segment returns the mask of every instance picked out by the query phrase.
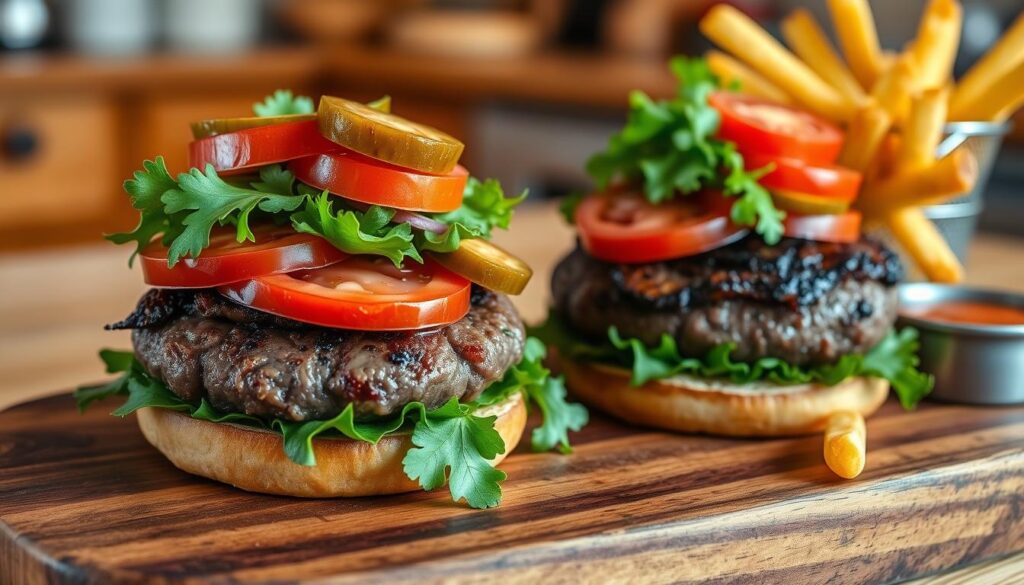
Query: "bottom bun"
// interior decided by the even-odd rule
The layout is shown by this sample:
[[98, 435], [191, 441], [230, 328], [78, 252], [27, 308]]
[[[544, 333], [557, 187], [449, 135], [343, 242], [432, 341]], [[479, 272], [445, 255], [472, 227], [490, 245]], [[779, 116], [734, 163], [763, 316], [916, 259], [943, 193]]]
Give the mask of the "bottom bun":
[[625, 369], [594, 363], [585, 364], [562, 359], [559, 363], [572, 393], [582, 401], [611, 415], [633, 423], [676, 431], [735, 436], [780, 436], [806, 434], [821, 431], [828, 416], [836, 411], [857, 411], [865, 417], [876, 411], [886, 399], [890, 385], [885, 379], [864, 377], [851, 378], [833, 386], [810, 384], [783, 386], [764, 383], [737, 384], [688, 376], [679, 376], [634, 387], [630, 383], [630, 373]]
[[[144, 408], [138, 411], [139, 426], [147, 440], [181, 470], [229, 484], [248, 491], [302, 497], [349, 497], [390, 494], [419, 490], [419, 484], [405, 476], [402, 460], [409, 449], [413, 448], [410, 432], [386, 435], [376, 444], [344, 438], [318, 438], [314, 440], [316, 466], [305, 466], [294, 463], [284, 453], [281, 435], [272, 432], [228, 423], [214, 423], [195, 419], [176, 411], [157, 408]], [[497, 456], [492, 462], [496, 466], [515, 448], [525, 428], [527, 413], [521, 394], [517, 393], [508, 399], [480, 410], [480, 416], [497, 416], [495, 427], [506, 444], [505, 453]]]

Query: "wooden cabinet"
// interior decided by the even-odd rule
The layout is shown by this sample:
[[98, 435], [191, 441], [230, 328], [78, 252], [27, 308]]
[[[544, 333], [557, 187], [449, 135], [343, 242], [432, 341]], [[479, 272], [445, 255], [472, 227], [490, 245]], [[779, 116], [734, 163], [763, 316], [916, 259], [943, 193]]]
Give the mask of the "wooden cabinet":
[[200, 119], [252, 115], [252, 104], [280, 87], [308, 95], [319, 95], [321, 63], [317, 53], [311, 50], [278, 48], [236, 55], [196, 56], [162, 54], [112, 60], [69, 55], [22, 54], [0, 58], [0, 250], [77, 242], [98, 242], [104, 233], [129, 229], [139, 220], [122, 189], [122, 183], [147, 160], [163, 154], [172, 173], [187, 170], [187, 145], [192, 138], [189, 123]]
[[96, 219], [110, 208], [112, 192], [118, 189], [119, 157], [117, 108], [112, 101], [100, 96], [76, 94], [0, 98], [0, 203], [0, 227], [52, 228]]

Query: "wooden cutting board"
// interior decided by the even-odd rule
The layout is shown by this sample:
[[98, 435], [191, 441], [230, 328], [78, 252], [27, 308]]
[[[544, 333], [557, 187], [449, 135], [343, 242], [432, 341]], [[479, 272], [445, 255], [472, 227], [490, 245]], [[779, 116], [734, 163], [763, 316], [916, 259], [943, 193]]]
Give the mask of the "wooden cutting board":
[[831, 475], [822, 462], [820, 437], [759, 441], [669, 435], [621, 425], [599, 417], [575, 438], [576, 452], [570, 456], [530, 453], [522, 447], [502, 466], [509, 474], [500, 508], [481, 511], [451, 504], [445, 491], [353, 500], [306, 500], [250, 494], [179, 472], [145, 442], [132, 419], [114, 419], [101, 407], [79, 417], [67, 395], [25, 403], [0, 414], [0, 583], [233, 583], [237, 582], [310, 583], [328, 579], [333, 583], [696, 581], [776, 583], [828, 582], [833, 583], [890, 582], [1024, 549], [1024, 408], [979, 408], [927, 405], [909, 414], [890, 403], [868, 422], [868, 468], [858, 480], [844, 482]]

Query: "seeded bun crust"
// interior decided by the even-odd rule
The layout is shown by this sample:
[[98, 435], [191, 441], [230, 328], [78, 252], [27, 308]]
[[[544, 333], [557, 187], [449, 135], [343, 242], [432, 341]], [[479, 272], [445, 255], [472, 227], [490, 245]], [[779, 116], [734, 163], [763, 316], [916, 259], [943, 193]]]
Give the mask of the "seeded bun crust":
[[641, 387], [631, 387], [629, 371], [611, 366], [558, 359], [559, 364], [571, 392], [581, 401], [610, 415], [636, 424], [674, 431], [744, 437], [801, 435], [822, 431], [827, 416], [838, 411], [857, 411], [866, 417], [876, 411], [886, 399], [890, 385], [885, 379], [863, 377], [851, 378], [833, 386], [807, 384], [781, 387], [768, 384], [734, 384], [685, 376], [650, 382]]
[[[402, 460], [412, 445], [409, 433], [384, 436], [376, 445], [344, 438], [319, 438], [314, 440], [317, 465], [305, 466], [291, 462], [284, 453], [280, 434], [233, 424], [202, 421], [169, 409], [145, 408], [138, 411], [139, 426], [147, 440], [181, 470], [229, 484], [248, 491], [280, 495], [315, 498], [381, 495], [419, 490], [419, 485], [404, 474]], [[525, 428], [527, 413], [521, 394], [517, 393], [508, 399], [479, 411], [481, 416], [497, 415], [495, 426], [507, 448], [492, 463], [497, 465], [515, 448]]]

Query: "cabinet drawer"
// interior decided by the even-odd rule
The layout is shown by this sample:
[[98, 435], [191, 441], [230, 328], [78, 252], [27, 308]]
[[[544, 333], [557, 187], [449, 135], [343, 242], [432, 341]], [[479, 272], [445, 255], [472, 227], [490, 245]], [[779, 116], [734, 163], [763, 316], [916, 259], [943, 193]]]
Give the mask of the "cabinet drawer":
[[77, 223], [96, 218], [109, 208], [120, 188], [118, 175], [117, 124], [114, 105], [101, 97], [65, 96], [35, 96], [13, 99], [0, 97], [0, 226], [5, 228]]

